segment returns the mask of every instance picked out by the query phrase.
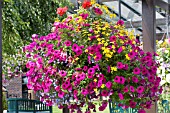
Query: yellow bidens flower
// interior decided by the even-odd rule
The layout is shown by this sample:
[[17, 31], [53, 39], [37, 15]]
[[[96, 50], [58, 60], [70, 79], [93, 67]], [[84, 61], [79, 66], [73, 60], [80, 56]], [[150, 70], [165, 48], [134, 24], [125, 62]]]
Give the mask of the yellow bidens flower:
[[96, 2], [96, 0], [91, 0], [91, 5], [95, 4]]
[[103, 84], [102, 83], [101, 88], [104, 88], [105, 86], [105, 84]]
[[98, 91], [96, 87], [94, 90], [97, 94]]
[[113, 66], [115, 67], [111, 67], [111, 71], [117, 71], [117, 67]]
[[129, 58], [128, 54], [125, 55], [127, 60], [130, 60], [130, 56]]
[[94, 82], [97, 82], [97, 79], [94, 79]]

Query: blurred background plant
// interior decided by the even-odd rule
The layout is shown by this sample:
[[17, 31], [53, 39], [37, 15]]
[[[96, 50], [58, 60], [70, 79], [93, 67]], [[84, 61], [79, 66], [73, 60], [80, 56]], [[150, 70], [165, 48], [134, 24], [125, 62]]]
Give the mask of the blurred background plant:
[[3, 9], [2, 20], [3, 30], [2, 28], [3, 36], [3, 65], [3, 74], [8, 75], [7, 78], [9, 78], [12, 76], [9, 74], [15, 75], [22, 71], [25, 67], [24, 68], [25, 62], [22, 47], [30, 42], [31, 42], [31, 35], [33, 34], [37, 34], [46, 35], [51, 31], [52, 25], [56, 17], [59, 17], [56, 13], [56, 9], [59, 7], [67, 6], [71, 9], [73, 5], [68, 2], [68, 0], [4, 0]]

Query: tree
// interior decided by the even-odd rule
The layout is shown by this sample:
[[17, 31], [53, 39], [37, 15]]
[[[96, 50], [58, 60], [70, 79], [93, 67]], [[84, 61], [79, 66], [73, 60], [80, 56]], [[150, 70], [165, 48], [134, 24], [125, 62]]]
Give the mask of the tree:
[[55, 0], [4, 0], [3, 15], [2, 14], [3, 36], [3, 53], [11, 54], [15, 54], [17, 49], [18, 49], [31, 41], [31, 35], [37, 33], [35, 34], [40, 34], [45, 35], [50, 32], [52, 25], [56, 16], [56, 8], [58, 8], [60, 6], [65, 6], [65, 5], [69, 6], [67, 0], [59, 0], [61, 1]]

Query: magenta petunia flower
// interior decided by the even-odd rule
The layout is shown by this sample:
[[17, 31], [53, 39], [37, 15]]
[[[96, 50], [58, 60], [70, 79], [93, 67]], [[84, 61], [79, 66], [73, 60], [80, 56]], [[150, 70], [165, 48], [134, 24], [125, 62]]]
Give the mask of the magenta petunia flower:
[[63, 70], [60, 70], [59, 73], [62, 77], [65, 77], [67, 74], [67, 72]]
[[96, 36], [90, 36], [90, 38], [89, 36], [90, 40], [96, 39]]
[[119, 99], [122, 100], [124, 99], [124, 97], [122, 93], [118, 93]]
[[97, 16], [98, 15], [102, 15], [103, 12], [102, 11], [100, 8], [97, 8], [93, 7], [93, 9]]
[[106, 84], [106, 87], [109, 89], [113, 88], [112, 87], [112, 82], [108, 81]]
[[128, 87], [124, 87], [123, 91], [124, 93], [128, 92]]
[[88, 74], [94, 74], [95, 73], [95, 69], [93, 68], [89, 68], [88, 70]]
[[123, 69], [124, 67], [123, 63], [121, 62], [117, 62], [117, 68], [119, 69]]
[[94, 60], [97, 61], [101, 60], [102, 58], [102, 54], [98, 53], [97, 55], [96, 53], [96, 56]]
[[55, 89], [58, 93], [60, 90], [60, 86], [56, 86]]
[[138, 78], [134, 76], [133, 75], [132, 80], [134, 83], [138, 83]]
[[97, 84], [97, 87], [101, 88], [99, 87], [101, 87], [103, 83], [102, 80], [99, 80]]
[[89, 73], [88, 76], [89, 79], [92, 79], [93, 78], [93, 74], [91, 73]]
[[120, 83], [120, 78], [121, 77], [117, 76], [114, 78], [114, 82], [119, 83]]
[[151, 75], [149, 76], [148, 77], [148, 81], [152, 83], [153, 81], [154, 83], [155, 77], [156, 76]]
[[63, 43], [68, 47], [69, 46], [71, 46], [71, 41], [67, 40]]
[[130, 86], [130, 90], [131, 92], [135, 92], [135, 88], [132, 86]]
[[137, 103], [133, 101], [130, 101], [129, 107], [130, 106], [131, 108], [135, 108]]
[[83, 69], [83, 71], [87, 71], [88, 70], [88, 66], [84, 66]]
[[117, 52], [118, 52], [119, 55], [123, 50], [123, 49], [124, 48], [120, 47]]
[[117, 25], [121, 25], [121, 27], [124, 23], [124, 21], [122, 20], [118, 20]]
[[79, 46], [76, 52], [76, 55], [79, 56], [84, 52], [82, 50]]
[[128, 64], [124, 64], [124, 69], [123, 67], [124, 70], [128, 70]]
[[85, 13], [87, 14], [83, 13], [79, 15], [84, 19], [87, 19], [88, 15], [89, 14]]
[[111, 71], [111, 70], [110, 66], [107, 66], [107, 72], [110, 73]]
[[87, 90], [83, 88], [81, 94], [85, 96], [89, 93], [88, 92]]
[[152, 74], [156, 74], [157, 70], [157, 67], [156, 66], [152, 66], [151, 70], [152, 72]]
[[133, 69], [133, 74], [139, 75], [140, 73], [140, 69], [136, 67], [136, 68]]
[[151, 109], [152, 103], [151, 101], [147, 101], [146, 104], [145, 108], [150, 109]]
[[61, 98], [63, 98], [65, 94], [64, 92], [60, 90], [58, 93], [58, 97]]
[[148, 73], [148, 71], [144, 66], [142, 69], [142, 75], [144, 75]]
[[144, 92], [144, 87], [142, 86], [140, 86], [136, 89], [137, 93], [141, 93], [140, 94]]
[[151, 92], [155, 93], [156, 92], [158, 91], [158, 86], [154, 86], [151, 88]]
[[111, 36], [110, 38], [110, 42], [112, 42], [116, 41], [116, 36]]
[[120, 77], [120, 84], [124, 84], [125, 82], [125, 78], [124, 77]]
[[103, 90], [101, 93], [101, 95], [107, 97], [108, 95], [108, 91], [107, 90]]
[[72, 50], [75, 52], [77, 52], [79, 50], [79, 46], [77, 44], [73, 44], [72, 46]]
[[78, 92], [79, 91], [75, 90], [74, 89], [73, 94], [77, 96]]
[[133, 59], [135, 57], [136, 53], [133, 51], [128, 54], [128, 56], [131, 58], [129, 59]]

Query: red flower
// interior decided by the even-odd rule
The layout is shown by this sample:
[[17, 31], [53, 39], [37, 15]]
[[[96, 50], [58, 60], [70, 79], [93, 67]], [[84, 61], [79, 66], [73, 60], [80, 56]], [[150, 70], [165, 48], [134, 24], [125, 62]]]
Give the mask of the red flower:
[[68, 8], [66, 7], [62, 7], [64, 8], [57, 8], [57, 14], [59, 14], [61, 16], [65, 14]]
[[88, 1], [84, 1], [82, 5], [83, 8], [86, 9], [90, 8], [92, 5], [90, 4], [92, 3]]

